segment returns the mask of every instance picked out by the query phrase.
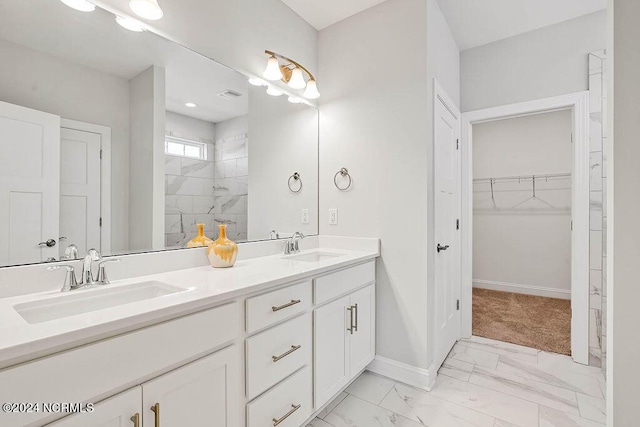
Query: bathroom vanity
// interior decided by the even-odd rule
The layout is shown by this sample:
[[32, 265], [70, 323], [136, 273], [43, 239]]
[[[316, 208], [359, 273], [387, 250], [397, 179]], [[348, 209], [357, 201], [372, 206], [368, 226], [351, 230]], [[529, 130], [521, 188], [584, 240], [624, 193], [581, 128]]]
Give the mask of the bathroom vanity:
[[[193, 268], [121, 280], [100, 288], [65, 292], [54, 291], [0, 299], [0, 367], [0, 401], [35, 404], [32, 408], [15, 408], [20, 413], [0, 413], [0, 424], [4, 426], [197, 426], [272, 426], [301, 427], [348, 385], [373, 360], [375, 352], [375, 259], [379, 254], [377, 239], [368, 239], [368, 249], [351, 250], [320, 247], [292, 255], [273, 255], [241, 260], [231, 269]], [[45, 412], [44, 403], [94, 403], [87, 411], [69, 415]]]

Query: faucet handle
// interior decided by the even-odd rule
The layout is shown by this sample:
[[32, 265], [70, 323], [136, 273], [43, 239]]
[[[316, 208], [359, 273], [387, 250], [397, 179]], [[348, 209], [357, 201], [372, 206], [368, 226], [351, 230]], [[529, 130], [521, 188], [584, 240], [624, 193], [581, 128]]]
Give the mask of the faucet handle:
[[63, 268], [67, 269], [66, 270], [65, 280], [61, 292], [66, 292], [78, 288], [79, 286], [76, 278], [74, 266], [65, 264], [59, 265], [51, 266], [47, 267], [46, 271], [54, 271]]
[[105, 285], [110, 283], [107, 276], [105, 266], [105, 264], [112, 262], [120, 262], [120, 259], [114, 258], [110, 258], [112, 259], [108, 259], [100, 261], [98, 265], [98, 269], [97, 282], [99, 284]]

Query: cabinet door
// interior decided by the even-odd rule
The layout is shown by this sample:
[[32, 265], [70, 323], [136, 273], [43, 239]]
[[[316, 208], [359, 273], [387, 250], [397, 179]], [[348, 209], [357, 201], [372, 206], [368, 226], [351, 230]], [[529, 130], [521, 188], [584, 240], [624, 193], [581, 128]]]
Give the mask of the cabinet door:
[[184, 366], [146, 383], [142, 387], [143, 393], [144, 427], [153, 427], [157, 425], [171, 427], [175, 426], [186, 427], [196, 426], [219, 427], [236, 427], [241, 425], [240, 419], [241, 411], [240, 405], [241, 379], [239, 370], [241, 358], [236, 346], [232, 346]]
[[350, 298], [350, 304], [354, 312], [354, 332], [350, 337], [350, 375], [353, 376], [366, 367], [373, 359], [375, 355], [375, 285], [370, 285], [352, 294]]
[[[85, 427], [89, 426], [96, 427], [138, 427], [142, 425], [142, 388], [138, 386], [105, 400], [95, 405], [93, 412], [87, 413], [79, 413], [68, 416], [60, 420], [48, 425], [48, 427]], [[139, 424], [135, 425], [136, 415]]]
[[345, 385], [349, 382], [349, 333], [347, 329], [350, 323], [350, 316], [347, 310], [350, 300], [348, 295], [335, 301], [316, 309], [314, 313], [315, 365], [314, 380], [315, 388], [315, 408], [319, 408], [338, 392]]

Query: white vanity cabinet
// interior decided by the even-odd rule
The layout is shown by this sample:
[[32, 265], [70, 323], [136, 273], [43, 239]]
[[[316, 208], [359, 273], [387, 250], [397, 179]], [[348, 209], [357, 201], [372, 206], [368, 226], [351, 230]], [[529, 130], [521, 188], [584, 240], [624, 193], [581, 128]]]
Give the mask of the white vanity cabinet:
[[142, 385], [143, 427], [166, 426], [197, 426], [234, 427], [240, 425], [241, 414], [239, 410], [240, 405], [241, 385], [239, 354], [235, 346], [231, 346], [152, 380]]
[[[375, 303], [374, 266], [372, 262], [316, 279], [316, 298], [320, 295], [328, 300], [341, 290], [359, 288], [351, 293], [316, 307], [314, 311], [314, 383], [315, 409], [319, 408], [331, 399], [372, 361], [375, 355]], [[330, 292], [318, 288], [324, 285], [328, 285]]]
[[128, 390], [94, 405], [92, 413], [80, 413], [68, 416], [47, 426], [48, 427], [86, 427], [90, 425], [93, 427], [138, 427], [142, 426], [142, 388], [138, 386]]

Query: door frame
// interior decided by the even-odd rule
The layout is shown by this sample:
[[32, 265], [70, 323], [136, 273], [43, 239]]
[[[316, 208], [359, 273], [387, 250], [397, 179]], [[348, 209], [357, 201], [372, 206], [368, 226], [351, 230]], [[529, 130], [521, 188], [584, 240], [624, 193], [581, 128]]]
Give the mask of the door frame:
[[568, 109], [572, 109], [573, 143], [572, 195], [571, 276], [571, 304], [572, 310], [571, 333], [571, 347], [573, 361], [588, 365], [589, 329], [589, 179], [590, 175], [589, 160], [589, 91], [584, 91], [565, 95], [467, 112], [462, 114], [461, 153], [462, 158], [461, 179], [462, 184], [461, 195], [462, 250], [461, 257], [461, 284], [462, 336], [469, 338], [472, 334], [473, 224], [473, 211], [472, 126], [479, 123]]
[[101, 149], [100, 202], [100, 213], [102, 220], [102, 225], [100, 229], [100, 253], [111, 254], [111, 128], [105, 126], [78, 121], [69, 119], [61, 118], [61, 128], [89, 132], [101, 135]]

